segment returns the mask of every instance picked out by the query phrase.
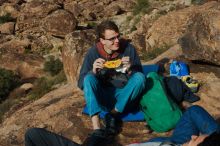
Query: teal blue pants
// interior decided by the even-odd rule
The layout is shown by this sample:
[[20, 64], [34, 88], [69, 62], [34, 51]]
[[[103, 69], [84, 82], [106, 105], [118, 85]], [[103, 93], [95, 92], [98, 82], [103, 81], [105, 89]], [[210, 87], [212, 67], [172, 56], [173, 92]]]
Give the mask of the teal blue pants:
[[145, 84], [146, 80], [144, 74], [140, 73], [141, 72], [137, 72], [133, 74], [132, 74], [127, 83], [123, 88], [107, 87], [102, 85], [102, 82], [93, 74], [89, 74], [85, 76], [83, 86], [84, 96], [87, 106], [89, 115], [92, 116], [102, 111], [109, 111], [113, 109], [113, 108], [117, 109], [117, 111], [121, 113], [124, 112], [125, 108], [128, 109], [135, 106], [134, 103], [138, 107], [138, 103], [136, 102], [144, 90], [145, 88]]

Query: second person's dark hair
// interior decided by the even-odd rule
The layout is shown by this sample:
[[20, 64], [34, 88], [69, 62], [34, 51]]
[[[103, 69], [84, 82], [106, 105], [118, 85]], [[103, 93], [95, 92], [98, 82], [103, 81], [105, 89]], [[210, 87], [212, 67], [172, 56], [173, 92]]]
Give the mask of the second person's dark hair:
[[105, 30], [110, 29], [108, 30], [113, 30], [118, 33], [119, 33], [119, 29], [117, 25], [112, 21], [108, 20], [104, 20], [106, 21], [103, 21], [97, 26], [96, 31], [97, 35], [97, 39], [102, 38], [104, 39], [104, 36]]
[[214, 133], [205, 138], [204, 141], [197, 145], [200, 146], [220, 146], [220, 133], [214, 132]]

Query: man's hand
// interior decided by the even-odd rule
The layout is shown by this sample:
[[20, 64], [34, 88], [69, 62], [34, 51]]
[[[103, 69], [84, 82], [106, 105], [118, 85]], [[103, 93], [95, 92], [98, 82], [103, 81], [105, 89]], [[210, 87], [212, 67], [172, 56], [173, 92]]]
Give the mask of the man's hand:
[[130, 71], [129, 70], [131, 66], [130, 57], [129, 56], [125, 56], [127, 57], [123, 57], [121, 60], [124, 68], [125, 66], [126, 70], [126, 71]]
[[99, 58], [95, 60], [93, 64], [93, 73], [96, 74], [98, 70], [102, 69], [103, 67], [103, 63], [104, 65], [105, 60], [101, 58]]
[[203, 142], [206, 137], [208, 137], [208, 135], [199, 135], [201, 136], [192, 135], [191, 138], [192, 139], [188, 142], [183, 144], [183, 146], [196, 146]]

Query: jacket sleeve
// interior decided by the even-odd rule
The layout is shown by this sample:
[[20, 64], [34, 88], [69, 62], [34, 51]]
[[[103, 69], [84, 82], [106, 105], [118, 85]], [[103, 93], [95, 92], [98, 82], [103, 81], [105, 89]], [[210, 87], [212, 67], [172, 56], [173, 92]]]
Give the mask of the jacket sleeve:
[[83, 90], [83, 84], [84, 78], [88, 73], [92, 73], [93, 64], [95, 59], [94, 56], [94, 50], [92, 47], [87, 53], [85, 57], [84, 56], [84, 60], [80, 70], [79, 78], [78, 83], [78, 87]]
[[139, 72], [143, 72], [141, 62], [139, 57], [136, 51], [136, 50], [133, 45], [129, 44], [128, 43], [128, 48], [127, 49], [129, 50], [127, 50], [130, 57], [131, 62], [131, 66], [130, 71], [131, 69], [132, 73]]

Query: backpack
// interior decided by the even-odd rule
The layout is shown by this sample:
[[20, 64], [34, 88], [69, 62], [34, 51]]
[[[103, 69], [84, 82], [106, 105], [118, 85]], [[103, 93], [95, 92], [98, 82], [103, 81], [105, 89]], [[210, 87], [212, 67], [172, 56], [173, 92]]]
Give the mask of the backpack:
[[179, 77], [187, 75], [189, 75], [189, 69], [186, 63], [179, 61], [173, 61], [170, 65], [170, 76], [175, 76]]
[[141, 108], [144, 114], [145, 119], [147, 123], [150, 127], [153, 130], [157, 132], [165, 132], [170, 130], [175, 127], [177, 123], [182, 115], [182, 112], [176, 103], [168, 96], [167, 95], [163, 80], [163, 78], [156, 73], [152, 72], [147, 75], [146, 84], [146, 91], [140, 101]]
[[181, 102], [185, 100], [186, 101], [190, 102], [191, 103], [198, 101], [201, 98], [199, 97], [193, 93], [189, 87], [183, 82], [181, 81], [183, 80], [176, 78], [178, 77], [172, 76], [169, 77], [166, 77], [162, 80], [164, 80], [164, 83], [167, 93], [171, 99], [177, 103], [177, 104], [181, 104]]
[[98, 73], [98, 77], [103, 84], [107, 86], [112, 86], [118, 88], [122, 88], [127, 84], [129, 77], [126, 73], [118, 72], [114, 69], [102, 68], [104, 69], [101, 69]]

